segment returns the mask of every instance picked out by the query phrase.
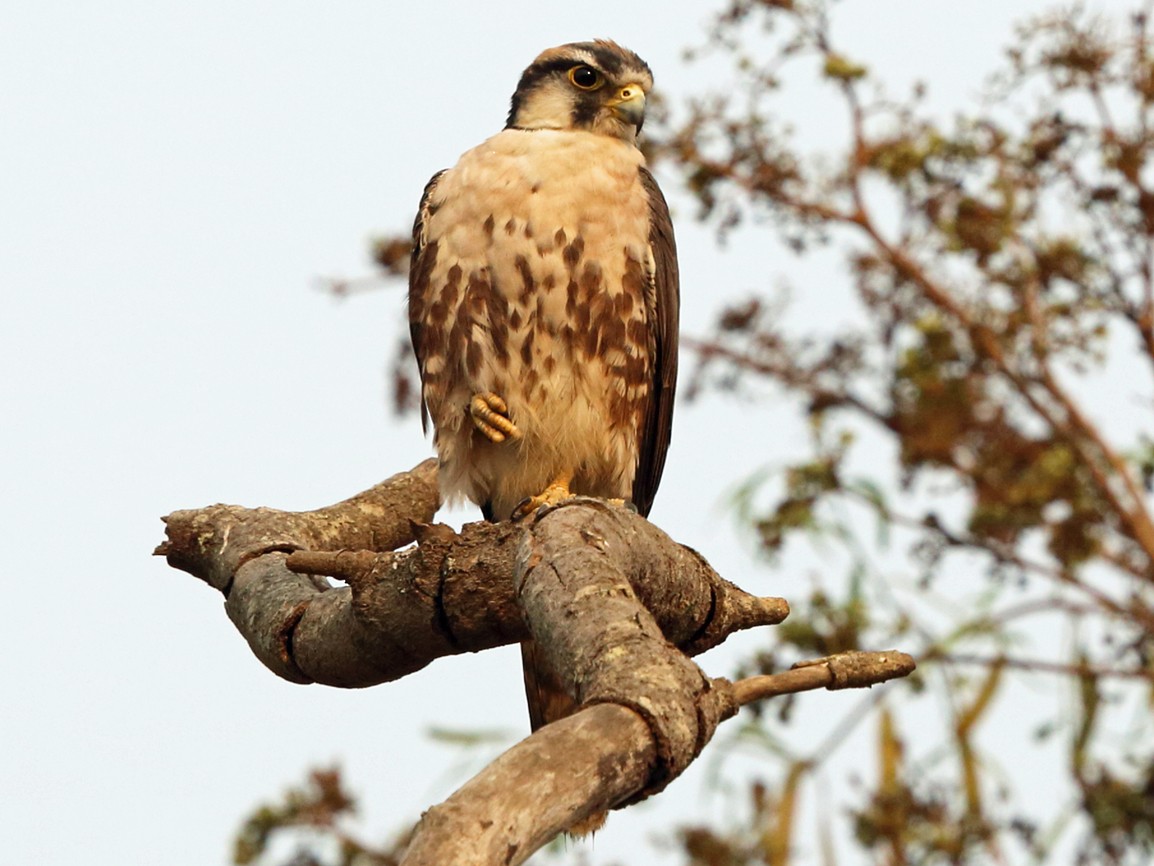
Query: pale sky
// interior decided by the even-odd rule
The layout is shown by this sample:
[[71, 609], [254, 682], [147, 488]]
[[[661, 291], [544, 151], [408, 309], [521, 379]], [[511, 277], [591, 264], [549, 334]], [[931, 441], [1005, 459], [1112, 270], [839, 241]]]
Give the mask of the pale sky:
[[[0, 407], [0, 524], [9, 565], [0, 723], [0, 842], [5, 866], [160, 863], [185, 866], [228, 863], [230, 839], [243, 816], [319, 763], [339, 762], [361, 802], [365, 836], [384, 837], [448, 794], [484, 758], [429, 741], [428, 728], [499, 729], [520, 737], [526, 718], [516, 648], [447, 660], [397, 683], [357, 692], [286, 684], [261, 667], [224, 616], [220, 595], [150, 556], [168, 511], [218, 502], [306, 509], [342, 499], [432, 454], [416, 417], [395, 418], [388, 407], [388, 367], [402, 322], [401, 286], [336, 302], [313, 287], [318, 277], [366, 275], [368, 237], [408, 226], [426, 179], [501, 126], [518, 73], [545, 46], [602, 36], [627, 44], [649, 62], [667, 99], [676, 105], [717, 73], [682, 64], [681, 49], [698, 42], [713, 5], [687, 1], [481, 4], [211, 0], [188, 4], [154, 0], [0, 3]], [[713, 397], [678, 410], [666, 475], [651, 518], [744, 588], [771, 595], [809, 592], [795, 574], [756, 567], [723, 504], [749, 470], [802, 449], [803, 431], [790, 414]], [[861, 0], [840, 5], [836, 20], [848, 43], [898, 85], [922, 77], [947, 110], [974, 97], [1010, 35], [1010, 21], [1050, 5], [1026, 0]], [[807, 266], [777, 250], [720, 251], [669, 177], [682, 255], [683, 333], [702, 334], [722, 302], [788, 279], [814, 316], [823, 310], [823, 286], [807, 283]], [[726, 807], [706, 786], [707, 759], [655, 801], [612, 817], [590, 853], [592, 862], [680, 863], [675, 853], [648, 841], [672, 820], [709, 820]], [[725, 675], [734, 651], [721, 650], [702, 659], [710, 674]], [[827, 695], [821, 709], [832, 713], [854, 705], [852, 696]], [[745, 635], [734, 646], [757, 646], [757, 635]]]

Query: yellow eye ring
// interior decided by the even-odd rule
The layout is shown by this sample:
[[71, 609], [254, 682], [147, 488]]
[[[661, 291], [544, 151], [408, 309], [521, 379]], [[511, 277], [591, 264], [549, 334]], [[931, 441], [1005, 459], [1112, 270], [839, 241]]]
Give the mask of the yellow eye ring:
[[604, 85], [604, 78], [598, 71], [587, 65], [578, 65], [568, 70], [568, 79], [577, 88], [584, 91], [595, 91]]

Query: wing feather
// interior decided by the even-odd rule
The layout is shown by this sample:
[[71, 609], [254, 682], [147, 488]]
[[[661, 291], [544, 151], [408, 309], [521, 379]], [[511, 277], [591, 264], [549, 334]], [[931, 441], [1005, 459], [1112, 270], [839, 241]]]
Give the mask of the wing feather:
[[427, 405], [424, 396], [426, 347], [422, 338], [424, 318], [428, 307], [430, 287], [429, 280], [437, 255], [437, 243], [428, 239], [426, 229], [429, 218], [433, 212], [432, 197], [438, 182], [447, 170], [442, 170], [433, 176], [425, 187], [413, 228], [413, 240], [409, 276], [408, 313], [412, 344], [417, 361], [422, 385], [421, 411], [423, 431], [427, 433], [429, 417]]
[[639, 461], [633, 487], [632, 500], [641, 515], [648, 515], [661, 478], [671, 437], [672, 416], [677, 377], [679, 330], [679, 276], [673, 227], [665, 199], [652, 174], [642, 166], [640, 173], [642, 185], [648, 197], [650, 214], [649, 243], [654, 266], [646, 296], [650, 308], [647, 312], [653, 335], [652, 381], [639, 450]]

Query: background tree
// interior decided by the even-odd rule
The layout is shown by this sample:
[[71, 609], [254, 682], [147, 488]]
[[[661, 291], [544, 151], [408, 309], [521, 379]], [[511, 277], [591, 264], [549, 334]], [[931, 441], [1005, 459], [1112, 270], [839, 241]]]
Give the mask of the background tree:
[[[758, 473], [733, 502], [765, 551], [785, 570], [819, 544], [825, 576], [747, 668], [771, 672], [801, 657], [898, 644], [918, 656], [919, 675], [819, 733], [790, 724], [804, 712], [803, 697], [750, 723], [774, 756], [753, 773], [747, 819], [730, 827], [682, 828], [684, 854], [693, 864], [1070, 862], [1146, 863], [1154, 847], [1154, 726], [1151, 721], [1154, 531], [1150, 508], [1154, 442], [1147, 433], [1154, 390], [1154, 194], [1149, 167], [1154, 76], [1147, 7], [1121, 22], [1075, 8], [1025, 23], [987, 97], [973, 113], [944, 123], [927, 108], [920, 88], [903, 100], [887, 96], [869, 71], [869, 57], [847, 57], [832, 39], [829, 3], [739, 0], [718, 14], [702, 54], [731, 63], [736, 84], [677, 107], [649, 140], [663, 171], [677, 173], [728, 244], [764, 244], [766, 230], [805, 256], [840, 256], [847, 264], [849, 286], [814, 286], [850, 325], [811, 334], [789, 329], [786, 301], [759, 288], [779, 262], [752, 276], [750, 300], [722, 311], [712, 333], [689, 343], [699, 360], [689, 391], [720, 390], [761, 397], [804, 412], [812, 432], [812, 450], [790, 466]], [[782, 116], [779, 96], [797, 76], [822, 76], [843, 106], [844, 138], [803, 154], [807, 119]], [[1016, 772], [1017, 755], [999, 754], [988, 742], [1036, 742], [1041, 759], [1060, 764], [1057, 790]], [[849, 762], [837, 746], [864, 727], [875, 745]], [[404, 244], [381, 242], [378, 259], [387, 271], [404, 259]], [[402, 359], [398, 365], [397, 405], [413, 398]]]
[[[894, 690], [864, 719], [877, 730], [877, 775], [859, 791], [833, 797], [849, 809], [854, 839], [878, 863], [1063, 862], [1074, 846], [1083, 862], [1146, 862], [1154, 842], [1154, 742], [1150, 716], [1154, 531], [1151, 515], [1151, 364], [1154, 360], [1154, 198], [1149, 167], [1154, 71], [1146, 9], [1125, 22], [1107, 21], [1078, 8], [1024, 24], [985, 105], [948, 125], [935, 120], [919, 98], [889, 100], [871, 78], [867, 58], [847, 57], [833, 42], [825, 3], [736, 2], [718, 16], [708, 49], [731, 57], [740, 83], [732, 93], [698, 98], [686, 123], [669, 127], [658, 150], [681, 169], [706, 218], [725, 230], [764, 217], [789, 246], [813, 256], [830, 247], [844, 253], [854, 288], [852, 325], [835, 334], [790, 334], [764, 294], [723, 312], [713, 335], [698, 342], [697, 386], [741, 390], [766, 379], [802, 401], [813, 432], [812, 454], [778, 475], [767, 505], [760, 482], [750, 484], [740, 502], [765, 551], [786, 558], [800, 534], [833, 539], [845, 550], [846, 578], [839, 588], [825, 584], [795, 611], [755, 666], [772, 670], [797, 652], [825, 652], [889, 641], [917, 645], [921, 682]], [[785, 771], [754, 791], [757, 819], [750, 832], [724, 838], [703, 829], [684, 836], [694, 862], [788, 862], [796, 793], [822, 764], [823, 756], [780, 718], [763, 722], [784, 743]], [[845, 137], [837, 148], [807, 158], [794, 147], [773, 101], [798, 69], [819, 69], [844, 105]], [[1013, 757], [982, 752], [975, 731], [998, 702], [996, 722], [1060, 741], [1068, 776], [1063, 792], [1039, 792], [1029, 778], [1013, 778]], [[1019, 697], [1039, 688], [1067, 696], [1058, 713]], [[919, 703], [943, 706], [943, 725], [926, 729]]]

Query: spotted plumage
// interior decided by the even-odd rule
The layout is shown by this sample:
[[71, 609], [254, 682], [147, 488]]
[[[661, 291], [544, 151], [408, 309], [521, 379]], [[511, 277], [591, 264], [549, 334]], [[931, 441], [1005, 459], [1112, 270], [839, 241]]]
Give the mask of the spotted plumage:
[[[461, 157], [456, 166], [436, 175], [426, 187], [415, 226], [409, 300], [411, 330], [421, 375], [424, 410], [434, 426], [442, 492], [447, 500], [466, 498], [480, 505], [489, 519], [509, 519], [523, 501], [550, 491], [631, 501], [643, 515], [649, 512], [662, 472], [669, 442], [677, 363], [678, 276], [673, 233], [666, 204], [635, 143], [653, 78], [647, 65], [633, 53], [607, 40], [565, 45], [542, 52], [521, 76], [504, 129]], [[532, 685], [529, 698], [535, 726], [558, 714], [535, 706]]]

